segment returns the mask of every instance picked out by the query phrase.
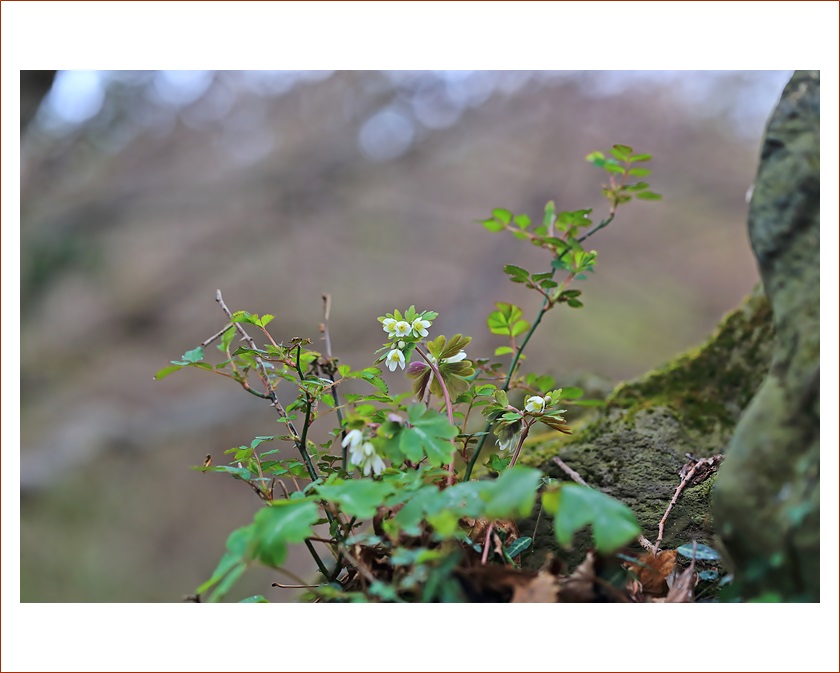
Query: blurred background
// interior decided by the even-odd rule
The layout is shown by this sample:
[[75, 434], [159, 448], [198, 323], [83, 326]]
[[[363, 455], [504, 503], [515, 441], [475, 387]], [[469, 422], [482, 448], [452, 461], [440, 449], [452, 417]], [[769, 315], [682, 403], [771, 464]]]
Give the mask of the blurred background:
[[[229, 381], [192, 369], [155, 383], [153, 374], [226, 324], [213, 296], [218, 287], [230, 308], [277, 315], [271, 330], [277, 340], [306, 335], [318, 343], [322, 293], [332, 294], [331, 334], [334, 354], [357, 369], [368, 365], [383, 339], [376, 316], [411, 305], [440, 312], [435, 333], [474, 335], [470, 356], [488, 355], [504, 341], [488, 333], [484, 323], [495, 301], [515, 301], [532, 317], [539, 297], [505, 280], [505, 262], [540, 271], [549, 264], [539, 251], [504, 234], [490, 234], [475, 222], [498, 206], [540, 218], [546, 201], [554, 198], [560, 210], [594, 207], [593, 220], [608, 212], [600, 192], [603, 173], [585, 162], [584, 155], [620, 142], [654, 155], [648, 180], [664, 201], [630, 203], [590, 244], [599, 251], [599, 269], [579, 286], [586, 309], [552, 311], [530, 345], [525, 370], [548, 371], [562, 386], [585, 381], [601, 393], [699, 343], [759, 280], [746, 235], [746, 194], [755, 174], [762, 128], [791, 72], [293, 71], [21, 71], [21, 601], [178, 601], [211, 575], [232, 529], [249, 523], [260, 504], [247, 486], [221, 475], [191, 471], [209, 453], [221, 464], [226, 449], [278, 431], [273, 411]], [[283, 577], [256, 569], [240, 582], [232, 597], [263, 593], [272, 601], [293, 599], [295, 594], [268, 586]], [[312, 563], [304, 550], [293, 550], [288, 566], [304, 575]], [[409, 389], [404, 377], [385, 372], [393, 392]]]

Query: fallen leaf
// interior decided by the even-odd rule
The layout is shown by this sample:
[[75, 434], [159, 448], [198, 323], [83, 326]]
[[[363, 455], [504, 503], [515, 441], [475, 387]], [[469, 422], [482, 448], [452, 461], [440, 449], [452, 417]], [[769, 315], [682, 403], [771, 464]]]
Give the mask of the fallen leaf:
[[594, 586], [596, 578], [595, 562], [596, 558], [594, 552], [589, 551], [585, 559], [570, 576], [559, 579], [560, 589], [557, 602], [591, 602], [595, 600], [596, 594]]
[[515, 586], [511, 603], [552, 603], [557, 602], [558, 588], [557, 579], [547, 571], [540, 571], [537, 576], [526, 585], [522, 586]]
[[666, 596], [669, 586], [667, 581], [668, 577], [673, 571], [675, 567], [677, 554], [676, 550], [662, 550], [655, 556], [651, 553], [646, 553], [639, 558], [637, 562], [629, 565], [629, 569], [634, 573], [641, 584], [643, 593], [653, 596]]

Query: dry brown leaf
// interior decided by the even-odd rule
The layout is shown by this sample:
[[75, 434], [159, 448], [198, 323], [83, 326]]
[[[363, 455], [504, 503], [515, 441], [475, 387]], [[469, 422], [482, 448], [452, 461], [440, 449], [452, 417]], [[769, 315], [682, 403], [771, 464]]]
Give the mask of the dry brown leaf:
[[596, 594], [594, 586], [596, 578], [595, 562], [596, 558], [594, 553], [590, 551], [583, 562], [579, 565], [571, 575], [559, 580], [560, 589], [558, 598], [558, 602], [590, 602], [594, 601]]
[[635, 574], [642, 586], [643, 592], [652, 596], [665, 596], [668, 592], [667, 578], [675, 568], [677, 555], [676, 550], [664, 550], [655, 556], [650, 553], [646, 553], [639, 558], [637, 563], [629, 564], [629, 569]]
[[536, 577], [528, 584], [523, 586], [515, 586], [511, 603], [552, 603], [557, 602], [558, 588], [557, 579], [552, 575], [545, 571], [540, 571]]

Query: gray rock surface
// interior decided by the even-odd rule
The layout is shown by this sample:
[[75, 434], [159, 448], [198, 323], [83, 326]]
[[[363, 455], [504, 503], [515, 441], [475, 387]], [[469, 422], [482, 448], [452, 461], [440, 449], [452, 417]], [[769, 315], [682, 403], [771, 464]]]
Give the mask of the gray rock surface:
[[727, 451], [727, 457], [718, 477], [713, 507], [717, 526], [731, 563], [747, 586], [747, 595], [773, 591], [788, 600], [819, 600], [819, 279], [820, 163], [819, 156], [820, 84], [818, 71], [796, 71], [767, 126], [749, 217], [749, 232], [767, 295], [772, 307], [776, 336], [770, 373], [739, 422]]

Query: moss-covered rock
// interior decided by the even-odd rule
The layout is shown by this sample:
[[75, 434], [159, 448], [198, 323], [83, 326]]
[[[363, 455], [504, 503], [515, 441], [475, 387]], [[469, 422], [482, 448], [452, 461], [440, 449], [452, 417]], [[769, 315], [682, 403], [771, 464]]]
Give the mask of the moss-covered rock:
[[788, 600], [819, 600], [819, 215], [820, 193], [819, 148], [819, 71], [798, 71], [788, 84], [766, 130], [758, 174], [750, 208], [749, 231], [763, 281], [773, 311], [776, 337], [770, 373], [738, 424], [719, 475], [714, 502], [716, 522], [732, 564], [745, 584], [745, 595], [772, 590]]
[[[726, 316], [706, 344], [681, 356], [639, 380], [619, 385], [607, 399], [606, 406], [577, 425], [574, 435], [546, 440], [543, 434], [529, 440], [520, 462], [538, 467], [560, 480], [568, 478], [552, 460], [556, 455], [581, 475], [586, 482], [625, 502], [633, 509], [647, 538], [655, 539], [659, 522], [680, 481], [678, 473], [690, 452], [699, 458], [721, 453], [729, 440], [741, 414], [758, 389], [767, 372], [771, 356], [773, 329], [769, 305], [759, 286], [734, 312]], [[713, 534], [709, 514], [713, 478], [684, 490], [667, 521], [663, 547], [668, 548], [694, 539], [708, 544]], [[536, 527], [534, 564], [540, 562], [547, 548], [560, 554], [545, 516], [520, 526], [524, 534]], [[578, 561], [590, 538], [582, 535], [570, 561]]]

